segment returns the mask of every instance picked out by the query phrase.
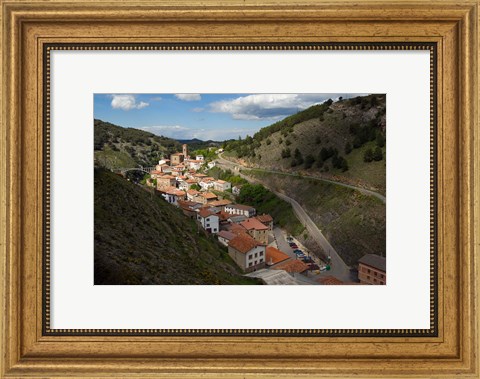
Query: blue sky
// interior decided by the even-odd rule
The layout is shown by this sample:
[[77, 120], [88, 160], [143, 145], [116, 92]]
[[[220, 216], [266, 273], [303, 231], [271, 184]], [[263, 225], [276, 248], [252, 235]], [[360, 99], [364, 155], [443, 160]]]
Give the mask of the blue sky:
[[357, 96], [359, 94], [94, 94], [94, 117], [120, 126], [138, 128], [156, 134], [178, 139], [224, 140], [252, 135], [260, 129], [299, 111], [332, 98], [334, 100], [341, 96], [345, 98]]

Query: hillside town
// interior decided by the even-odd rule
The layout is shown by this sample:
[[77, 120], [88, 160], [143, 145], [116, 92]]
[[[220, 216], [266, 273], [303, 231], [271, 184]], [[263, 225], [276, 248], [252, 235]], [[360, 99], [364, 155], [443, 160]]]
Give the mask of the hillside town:
[[209, 161], [202, 155], [189, 156], [188, 145], [183, 144], [182, 151], [171, 154], [168, 158], [161, 159], [146, 180], [146, 185], [157, 190], [168, 203], [182, 210], [185, 216], [196, 221], [205, 233], [215, 236], [227, 250], [230, 257], [247, 276], [261, 279], [266, 284], [313, 284], [328, 285], [351, 284], [386, 284], [386, 271], [385, 258], [369, 253], [358, 261], [358, 281], [345, 282], [329, 274], [331, 262], [327, 258], [325, 262], [310, 252], [301, 243], [274, 225], [275, 221], [270, 214], [258, 214], [255, 208], [247, 204], [237, 204], [234, 200], [241, 190], [240, 186], [233, 186], [230, 182], [214, 178], [203, 173], [217, 165], [213, 159]]

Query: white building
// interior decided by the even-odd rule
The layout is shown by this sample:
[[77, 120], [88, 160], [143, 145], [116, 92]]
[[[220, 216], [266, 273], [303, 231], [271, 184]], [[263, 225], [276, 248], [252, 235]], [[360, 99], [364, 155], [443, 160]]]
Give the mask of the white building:
[[221, 179], [214, 181], [213, 186], [215, 190], [223, 192], [229, 189], [231, 189], [231, 183], [226, 181], [220, 180]]
[[255, 216], [256, 212], [255, 208], [254, 208], [250, 206], [238, 204], [232, 204], [225, 206], [225, 212], [230, 214], [233, 215], [243, 215], [247, 217], [248, 218]]
[[202, 161], [203, 163], [204, 159], [204, 156], [202, 155], [197, 155], [196, 158], [197, 161]]
[[205, 230], [210, 233], [215, 234], [219, 233], [219, 216], [218, 216], [209, 210], [204, 208], [199, 211], [197, 215], [197, 219]]
[[210, 162], [207, 164], [208, 168], [212, 169], [211, 168], [215, 167], [216, 163], [217, 162], [214, 161]]

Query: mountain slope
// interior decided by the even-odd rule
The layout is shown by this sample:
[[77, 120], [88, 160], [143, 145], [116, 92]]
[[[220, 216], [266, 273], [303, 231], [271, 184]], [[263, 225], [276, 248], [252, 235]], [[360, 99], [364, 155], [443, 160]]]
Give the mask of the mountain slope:
[[155, 135], [138, 129], [130, 128], [126, 128], [96, 119], [94, 122], [94, 147], [96, 164], [111, 169], [124, 167], [149, 166], [153, 166], [164, 156], [177, 151], [181, 151], [181, 144], [172, 139]]
[[198, 228], [195, 222], [187, 218], [177, 209], [156, 195], [110, 172], [100, 169], [95, 169], [94, 186], [94, 238], [95, 284], [259, 284], [256, 280], [243, 277], [235, 264], [229, 257], [224, 248]]
[[370, 189], [385, 194], [385, 160], [386, 150], [385, 146], [386, 126], [386, 95], [369, 95], [334, 102], [330, 101], [316, 105], [260, 130], [252, 137], [248, 137], [241, 141], [230, 141], [226, 146], [226, 156], [235, 157], [249, 167], [266, 168], [290, 172], [302, 172], [312, 175], [317, 175]]

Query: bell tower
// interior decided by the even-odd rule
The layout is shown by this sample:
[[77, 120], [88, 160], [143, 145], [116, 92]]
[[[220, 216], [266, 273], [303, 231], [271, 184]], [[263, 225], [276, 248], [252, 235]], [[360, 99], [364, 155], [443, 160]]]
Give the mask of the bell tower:
[[188, 155], [188, 151], [187, 144], [183, 144], [182, 147], [184, 158], [185, 159], [186, 159]]

